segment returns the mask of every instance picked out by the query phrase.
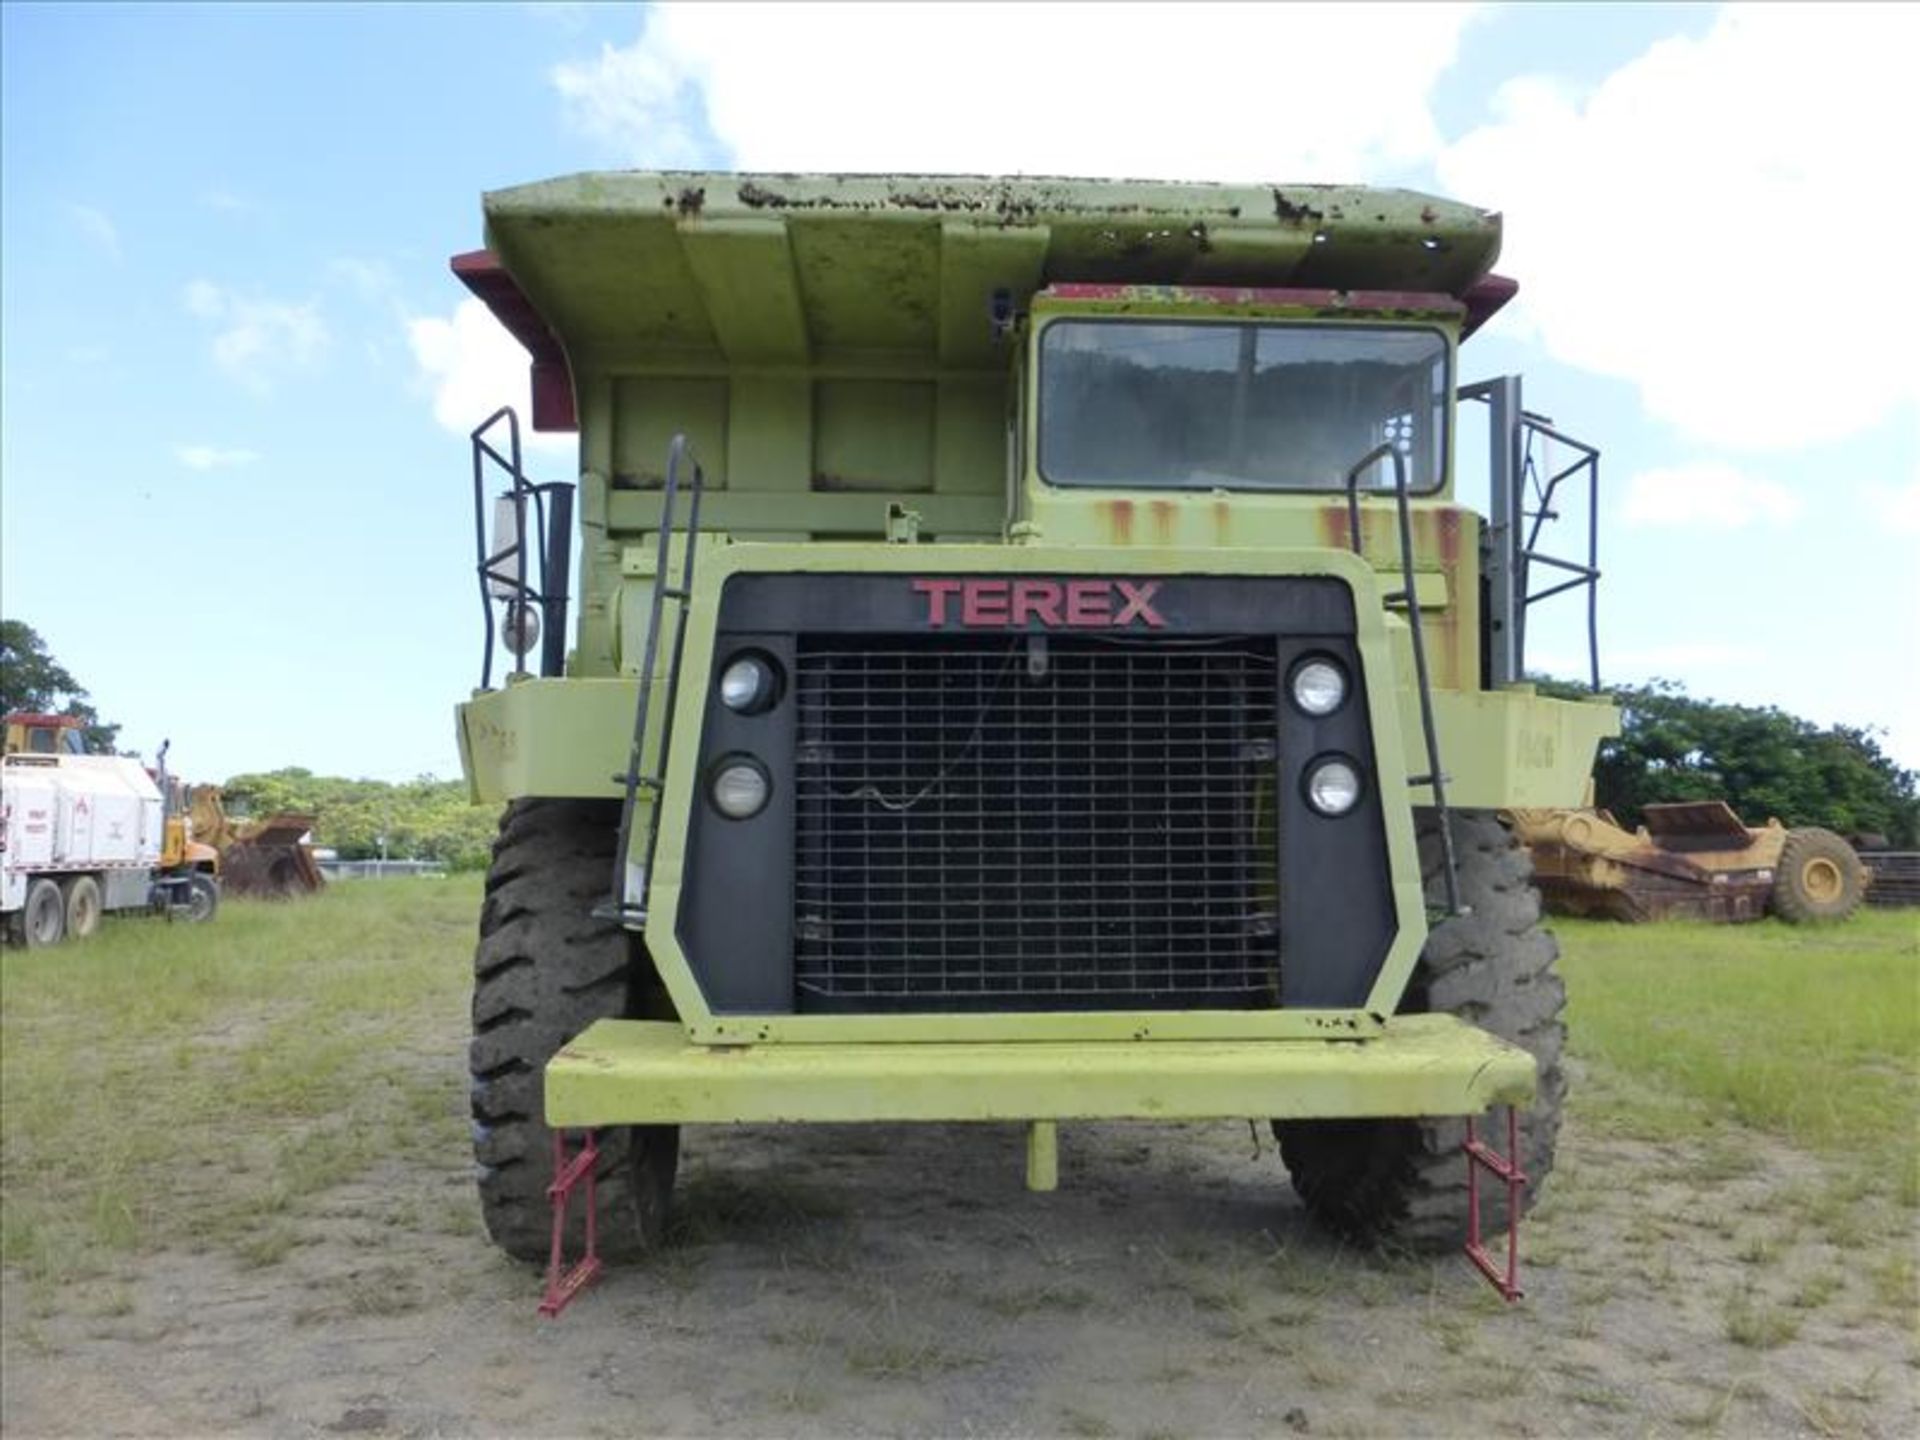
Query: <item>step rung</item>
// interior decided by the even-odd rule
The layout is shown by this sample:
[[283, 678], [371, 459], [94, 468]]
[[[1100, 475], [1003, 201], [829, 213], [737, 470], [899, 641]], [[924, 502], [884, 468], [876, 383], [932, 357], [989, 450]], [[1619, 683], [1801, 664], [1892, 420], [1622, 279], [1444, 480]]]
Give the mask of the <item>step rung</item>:
[[678, 600], [685, 600], [690, 598], [690, 592], [684, 587], [680, 586], [664, 587], [660, 592], [663, 597]]
[[1528, 1178], [1520, 1168], [1516, 1159], [1501, 1154], [1493, 1149], [1484, 1141], [1476, 1139], [1465, 1144], [1464, 1148], [1471, 1163], [1478, 1164], [1499, 1180], [1510, 1185], [1525, 1185]]
[[615, 773], [610, 777], [612, 782], [623, 787], [630, 785], [636, 788], [659, 790], [663, 788], [663, 780], [657, 775], [632, 775], [621, 773]]
[[597, 1150], [591, 1146], [584, 1146], [563, 1164], [548, 1187], [547, 1195], [551, 1199], [564, 1199], [570, 1195], [575, 1187], [593, 1167], [597, 1159]]
[[[1434, 783], [1436, 776], [1431, 773], [1408, 776], [1408, 784], [1413, 787], [1430, 786]], [[1448, 783], [1453, 779], [1449, 774], [1442, 772], [1437, 777], [1441, 783]]]
[[609, 901], [596, 906], [589, 912], [592, 918], [632, 928], [644, 928], [648, 919], [648, 913], [645, 907], [619, 904]]

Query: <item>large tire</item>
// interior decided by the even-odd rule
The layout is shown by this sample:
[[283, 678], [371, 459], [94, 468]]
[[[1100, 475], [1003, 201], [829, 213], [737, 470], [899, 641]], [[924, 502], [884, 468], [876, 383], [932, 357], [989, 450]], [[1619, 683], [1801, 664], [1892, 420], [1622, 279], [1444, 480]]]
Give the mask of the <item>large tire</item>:
[[1776, 866], [1770, 901], [1771, 909], [1780, 918], [1794, 924], [1835, 922], [1847, 919], [1862, 901], [1866, 881], [1865, 868], [1850, 845], [1839, 835], [1826, 829], [1809, 827], [1789, 831]]
[[65, 902], [59, 884], [51, 878], [39, 877], [29, 882], [16, 925], [18, 936], [27, 948], [42, 948], [58, 944], [65, 936]]
[[104, 909], [101, 887], [98, 880], [89, 874], [71, 877], [64, 885], [65, 932], [70, 939], [84, 940], [96, 934], [101, 926]]
[[[609, 893], [619, 821], [617, 803], [533, 798], [512, 803], [503, 815], [490, 866], [476, 952], [470, 1061], [473, 1128], [480, 1202], [486, 1229], [497, 1245], [518, 1259], [541, 1263], [548, 1258], [551, 1236], [552, 1134], [543, 1119], [543, 1070], [551, 1055], [596, 1019], [659, 1013], [659, 992], [650, 966], [626, 930], [590, 913]], [[598, 1132], [600, 1159], [596, 1172], [599, 1249], [609, 1259], [631, 1259], [655, 1247], [662, 1238], [678, 1155], [678, 1127], [609, 1127]], [[568, 1239], [576, 1254], [584, 1239], [584, 1205], [575, 1200]]]
[[[1541, 906], [1528, 853], [1491, 811], [1454, 811], [1452, 821], [1461, 899], [1470, 912], [1435, 924], [1401, 1004], [1400, 1013], [1446, 1012], [1530, 1050], [1539, 1065], [1538, 1095], [1520, 1121], [1522, 1163], [1530, 1182], [1523, 1205], [1530, 1209], [1553, 1163], [1566, 1089], [1563, 1067], [1565, 990], [1555, 968], [1558, 944], [1541, 923]], [[1467, 1230], [1465, 1123], [1457, 1119], [1277, 1121], [1273, 1128], [1296, 1191], [1314, 1216], [1348, 1239], [1392, 1249], [1428, 1252], [1459, 1246]], [[1419, 812], [1417, 827], [1426, 893], [1432, 904], [1445, 899], [1438, 822], [1430, 812]], [[1483, 1224], [1503, 1225], [1506, 1208], [1496, 1186], [1482, 1184]], [[1491, 1138], [1504, 1149], [1504, 1130]]]
[[189, 923], [203, 923], [212, 919], [217, 912], [220, 896], [218, 883], [213, 877], [202, 872], [195, 872], [188, 881], [187, 898], [182, 918]]

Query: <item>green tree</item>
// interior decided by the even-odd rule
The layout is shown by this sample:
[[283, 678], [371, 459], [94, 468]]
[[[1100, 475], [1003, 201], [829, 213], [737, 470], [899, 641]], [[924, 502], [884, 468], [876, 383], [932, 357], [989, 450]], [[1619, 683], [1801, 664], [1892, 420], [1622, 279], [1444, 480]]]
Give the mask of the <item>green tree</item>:
[[[1630, 827], [1638, 824], [1647, 803], [1723, 799], [1750, 825], [1776, 817], [1789, 826], [1821, 826], [1845, 834], [1884, 834], [1899, 848], [1920, 846], [1920, 794], [1915, 773], [1896, 764], [1869, 729], [1839, 725], [1824, 728], [1776, 708], [1724, 704], [1688, 696], [1677, 682], [1657, 680], [1643, 687], [1615, 687], [1623, 713], [1623, 735], [1603, 745], [1594, 773], [1597, 803]], [[1583, 693], [1578, 687], [1542, 680], [1543, 692], [1570, 695]]]
[[120, 726], [101, 722], [84, 688], [50, 654], [44, 641], [32, 627], [18, 620], [0, 619], [0, 715], [21, 712], [69, 715], [81, 721], [88, 751], [110, 755], [114, 750]]
[[436, 860], [456, 869], [482, 868], [487, 862], [498, 816], [495, 808], [472, 805], [465, 783], [424, 776], [399, 784], [374, 780], [319, 776], [304, 768], [293, 767], [232, 777], [222, 787], [223, 805], [234, 819], [261, 818], [283, 810], [315, 815], [314, 844], [336, 850], [345, 859], [378, 858], [384, 846], [387, 857]]

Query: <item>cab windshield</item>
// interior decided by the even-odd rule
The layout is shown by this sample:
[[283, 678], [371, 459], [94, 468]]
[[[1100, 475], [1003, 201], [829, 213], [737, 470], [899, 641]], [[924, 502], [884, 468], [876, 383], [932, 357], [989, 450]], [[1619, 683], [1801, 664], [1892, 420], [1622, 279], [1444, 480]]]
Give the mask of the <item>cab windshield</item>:
[[[1377, 326], [1074, 319], [1047, 324], [1040, 341], [1039, 462], [1042, 477], [1055, 485], [1287, 491], [1344, 490], [1348, 471], [1379, 445], [1389, 442], [1406, 458], [1410, 490], [1431, 492], [1443, 482], [1449, 373], [1447, 341], [1437, 329]], [[1364, 486], [1391, 487], [1392, 466], [1378, 463], [1361, 479]]]

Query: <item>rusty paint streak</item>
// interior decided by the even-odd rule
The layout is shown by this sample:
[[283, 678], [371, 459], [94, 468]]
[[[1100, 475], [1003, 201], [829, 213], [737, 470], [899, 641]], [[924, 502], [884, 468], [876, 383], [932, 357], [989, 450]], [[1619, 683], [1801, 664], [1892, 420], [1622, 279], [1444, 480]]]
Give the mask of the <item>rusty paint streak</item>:
[[1442, 567], [1451, 575], [1458, 567], [1461, 549], [1462, 517], [1458, 510], [1447, 508], [1437, 512], [1437, 542]]
[[1227, 499], [1216, 498], [1211, 505], [1214, 533], [1214, 544], [1219, 547], [1226, 547], [1231, 544], [1232, 524], [1232, 505]]
[[1323, 542], [1329, 548], [1348, 550], [1352, 549], [1352, 535], [1348, 521], [1348, 514], [1344, 505], [1329, 504], [1321, 507], [1318, 516], [1320, 530]]
[[1117, 499], [1103, 502], [1097, 506], [1097, 513], [1105, 521], [1108, 537], [1114, 544], [1129, 545], [1133, 540], [1134, 502], [1129, 499]]
[[1165, 499], [1154, 499], [1148, 503], [1155, 543], [1165, 546], [1173, 543], [1177, 511], [1173, 502]]

